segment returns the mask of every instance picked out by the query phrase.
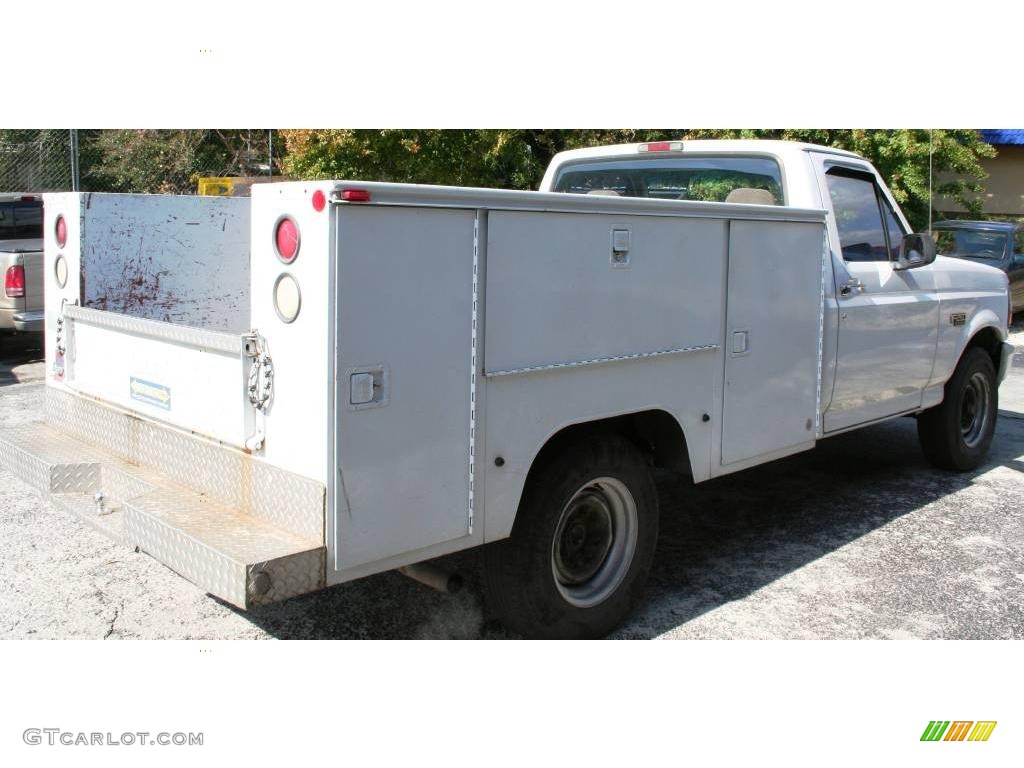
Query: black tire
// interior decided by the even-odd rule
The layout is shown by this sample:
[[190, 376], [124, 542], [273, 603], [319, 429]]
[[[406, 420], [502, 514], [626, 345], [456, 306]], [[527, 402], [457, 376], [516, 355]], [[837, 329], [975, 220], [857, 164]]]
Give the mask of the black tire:
[[[928, 461], [939, 468], [963, 472], [975, 469], [985, 460], [991, 445], [996, 423], [998, 407], [998, 391], [995, 368], [989, 355], [982, 348], [974, 347], [966, 351], [945, 387], [944, 399], [941, 404], [918, 415], [918, 434], [922, 448]], [[972, 421], [972, 413], [985, 420], [980, 425]], [[983, 398], [979, 395], [978, 387], [987, 390]]]
[[[654, 554], [658, 532], [658, 504], [656, 490], [644, 457], [629, 441], [614, 435], [596, 435], [587, 440], [571, 443], [554, 451], [543, 465], [534, 469], [525, 489], [510, 538], [487, 546], [483, 551], [486, 595], [491, 607], [507, 628], [528, 638], [600, 638], [619, 625], [640, 601]], [[636, 515], [628, 512], [630, 498]]]

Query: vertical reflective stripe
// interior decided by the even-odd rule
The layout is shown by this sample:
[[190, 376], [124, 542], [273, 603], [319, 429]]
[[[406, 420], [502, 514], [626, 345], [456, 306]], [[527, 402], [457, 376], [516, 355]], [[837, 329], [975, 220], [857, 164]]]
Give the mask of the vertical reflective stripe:
[[468, 466], [468, 506], [467, 535], [472, 535], [475, 521], [476, 427], [477, 417], [476, 410], [477, 376], [478, 326], [479, 314], [479, 287], [478, 282], [479, 272], [480, 228], [481, 211], [478, 210], [474, 219], [471, 286], [471, 311], [469, 405]]

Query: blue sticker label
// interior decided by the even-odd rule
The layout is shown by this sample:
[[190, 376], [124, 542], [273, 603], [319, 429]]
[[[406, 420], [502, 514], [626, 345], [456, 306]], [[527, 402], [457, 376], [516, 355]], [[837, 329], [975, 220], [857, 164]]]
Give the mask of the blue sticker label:
[[134, 377], [130, 377], [130, 393], [132, 399], [167, 410], [171, 410], [171, 393], [170, 388], [163, 385], [153, 383]]

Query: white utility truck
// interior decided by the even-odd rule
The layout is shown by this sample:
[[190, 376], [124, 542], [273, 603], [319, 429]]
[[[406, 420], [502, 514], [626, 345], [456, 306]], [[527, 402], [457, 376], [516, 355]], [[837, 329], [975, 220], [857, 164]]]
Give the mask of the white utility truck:
[[254, 186], [251, 199], [60, 193], [45, 198], [46, 422], [7, 429], [0, 439], [0, 462], [67, 509], [243, 610], [392, 568], [426, 581], [442, 579], [427, 560], [482, 544], [487, 597], [508, 627], [529, 637], [602, 636], [640, 601], [658, 535], [658, 506], [650, 468], [661, 465], [687, 474], [696, 483], [809, 449], [823, 438], [897, 416], [916, 415], [924, 452], [939, 467], [965, 471], [982, 463], [993, 436], [999, 384], [1007, 367], [1008, 292], [1003, 272], [964, 260], [936, 258], [930, 237], [913, 233], [872, 165], [848, 152], [790, 142], [692, 142], [613, 146], [562, 153], [553, 160], [539, 193], [346, 181], [289, 182]]

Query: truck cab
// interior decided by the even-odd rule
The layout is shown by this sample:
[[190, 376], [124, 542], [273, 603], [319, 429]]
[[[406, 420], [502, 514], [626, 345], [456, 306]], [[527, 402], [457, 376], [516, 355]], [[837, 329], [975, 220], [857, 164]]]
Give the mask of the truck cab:
[[826, 211], [828, 259], [823, 262], [824, 317], [821, 413], [826, 436], [898, 415], [913, 413], [939, 404], [959, 355], [972, 340], [988, 352], [1002, 380], [1010, 347], [1004, 344], [1008, 317], [1006, 276], [1000, 270], [983, 264], [936, 257], [929, 235], [916, 237], [883, 179], [868, 161], [851, 152], [810, 144], [765, 140], [708, 141], [698, 140], [619, 145], [559, 153], [552, 161], [539, 188], [543, 191], [819, 208]]

